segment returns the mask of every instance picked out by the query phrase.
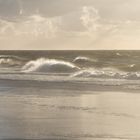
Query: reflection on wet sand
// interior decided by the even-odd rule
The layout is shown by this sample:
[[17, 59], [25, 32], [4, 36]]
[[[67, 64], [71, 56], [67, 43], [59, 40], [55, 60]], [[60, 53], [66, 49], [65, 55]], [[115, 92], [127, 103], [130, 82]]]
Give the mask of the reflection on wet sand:
[[[140, 101], [139, 94], [134, 93], [120, 92], [93, 92], [72, 91], [52, 90], [41, 89], [39, 93], [38, 90], [31, 88], [27, 88], [19, 89], [17, 88], [9, 91], [1, 92], [0, 97], [0, 139], [13, 139], [17, 138], [26, 139], [59, 139], [63, 140], [64, 139], [69, 140], [73, 139], [84, 140], [95, 139], [107, 140], [130, 139], [134, 140], [140, 138], [139, 130], [140, 124]], [[81, 92], [78, 95], [77, 92]]]

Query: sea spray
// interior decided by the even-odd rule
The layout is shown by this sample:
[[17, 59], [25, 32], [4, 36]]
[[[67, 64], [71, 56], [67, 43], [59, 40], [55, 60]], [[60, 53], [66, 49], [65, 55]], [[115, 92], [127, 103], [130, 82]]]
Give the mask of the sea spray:
[[0, 65], [5, 66], [16, 66], [21, 65], [27, 60], [25, 58], [17, 57], [19, 56], [9, 55], [0, 55]]
[[58, 73], [56, 72], [61, 73], [62, 71], [62, 73], [66, 72], [65, 73], [73, 72], [78, 70], [81, 69], [74, 64], [66, 61], [65, 61], [53, 59], [39, 58], [39, 59], [31, 61], [30, 61], [23, 66], [22, 69], [23, 72], [36, 72], [51, 73]]

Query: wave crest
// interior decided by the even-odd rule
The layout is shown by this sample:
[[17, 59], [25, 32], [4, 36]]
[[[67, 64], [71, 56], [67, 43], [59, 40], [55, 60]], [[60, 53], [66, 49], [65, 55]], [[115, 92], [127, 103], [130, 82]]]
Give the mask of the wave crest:
[[123, 79], [139, 79], [140, 77], [140, 72], [123, 72], [116, 69], [85, 69], [78, 71], [71, 75], [71, 77], [75, 77], [88, 78], [108, 78]]
[[97, 60], [93, 59], [83, 56], [79, 56], [77, 57], [72, 61], [77, 63], [90, 62], [97, 62]]
[[39, 58], [39, 59], [32, 61], [27, 62], [23, 67], [22, 70], [24, 72], [36, 72], [51, 73], [65, 73], [74, 72], [80, 69], [79, 67], [78, 67], [72, 63], [60, 60], [53, 59]]
[[22, 61], [22, 58], [21, 58], [17, 56], [9, 55], [0, 55], [0, 65], [9, 66], [20, 65]]

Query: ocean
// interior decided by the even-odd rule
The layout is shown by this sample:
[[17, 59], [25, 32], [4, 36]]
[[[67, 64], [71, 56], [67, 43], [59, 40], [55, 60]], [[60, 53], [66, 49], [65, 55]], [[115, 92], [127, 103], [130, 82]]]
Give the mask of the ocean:
[[140, 140], [140, 135], [139, 131], [140, 127], [140, 70], [140, 51], [121, 51], [117, 50], [83, 51], [31, 51], [12, 51], [0, 51], [0, 140], [19, 139], [25, 140], [27, 139], [32, 140], [36, 139], [53, 140], [130, 140]]

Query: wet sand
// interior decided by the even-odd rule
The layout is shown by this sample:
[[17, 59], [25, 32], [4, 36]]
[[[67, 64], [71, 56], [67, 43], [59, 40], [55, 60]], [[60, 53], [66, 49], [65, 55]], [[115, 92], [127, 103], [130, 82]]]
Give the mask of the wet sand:
[[117, 88], [113, 92], [113, 88], [105, 87], [100, 88], [96, 85], [90, 86], [86, 86], [82, 88], [79, 86], [76, 87], [75, 84], [46, 83], [42, 83], [38, 82], [38, 84], [33, 82], [29, 83], [18, 81], [1, 80], [0, 83], [0, 139], [29, 139], [68, 140], [132, 140], [140, 140], [140, 135], [139, 131], [140, 127], [140, 95], [138, 91], [136, 92], [124, 90]]

